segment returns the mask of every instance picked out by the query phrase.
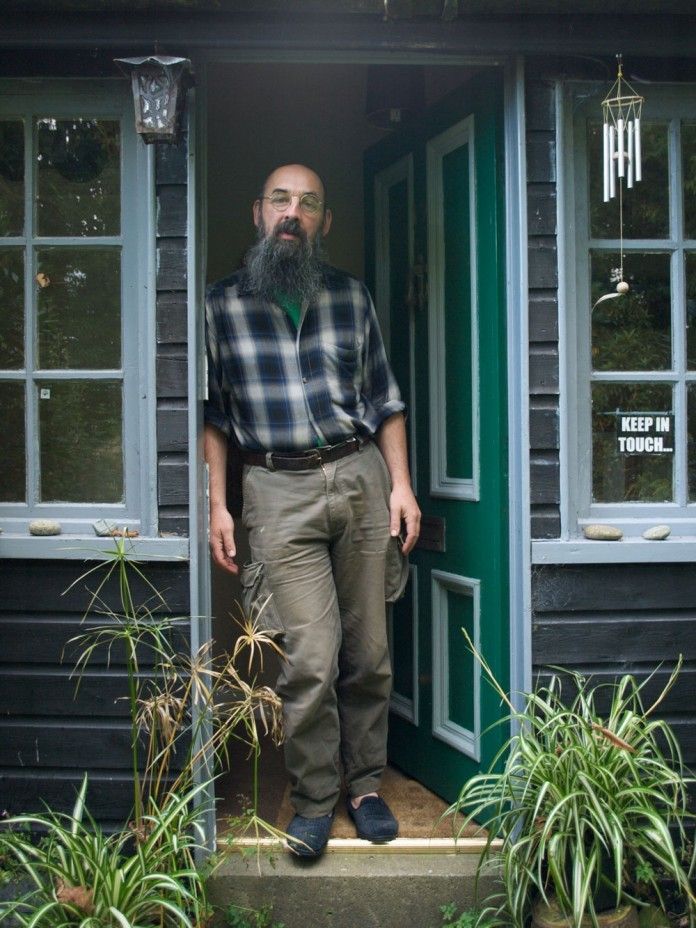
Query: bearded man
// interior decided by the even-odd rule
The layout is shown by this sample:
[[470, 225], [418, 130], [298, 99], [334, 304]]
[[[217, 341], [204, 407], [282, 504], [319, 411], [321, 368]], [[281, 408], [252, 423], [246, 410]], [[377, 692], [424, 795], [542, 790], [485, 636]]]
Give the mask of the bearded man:
[[245, 603], [261, 627], [281, 638], [284, 654], [277, 686], [285, 710], [285, 758], [295, 815], [287, 829], [290, 850], [302, 857], [318, 857], [326, 847], [343, 774], [348, 792], [347, 808], [359, 836], [378, 843], [395, 838], [399, 824], [378, 792], [385, 759], [391, 674], [386, 633], [385, 602], [399, 593], [387, 570], [405, 528], [403, 555], [409, 552], [419, 536], [420, 514], [409, 479], [403, 403], [386, 357], [372, 301], [363, 283], [323, 262], [322, 242], [333, 222], [320, 176], [303, 165], [284, 165], [270, 175], [252, 209], [258, 236], [242, 270], [209, 288], [206, 305], [209, 388], [205, 411], [205, 454], [209, 467], [211, 552], [216, 565], [237, 574], [233, 520], [226, 506], [226, 462], [229, 443], [243, 460], [243, 522], [249, 533], [252, 561], [242, 570]]

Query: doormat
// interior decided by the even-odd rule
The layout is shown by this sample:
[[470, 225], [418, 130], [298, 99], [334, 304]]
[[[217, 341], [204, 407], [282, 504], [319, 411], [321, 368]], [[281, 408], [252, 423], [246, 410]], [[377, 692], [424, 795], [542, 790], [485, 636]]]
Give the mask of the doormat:
[[[458, 815], [441, 818], [449, 805], [425, 788], [421, 783], [411, 779], [389, 766], [383, 775], [380, 793], [389, 806], [399, 822], [399, 838], [441, 838], [485, 836], [485, 830], [473, 823], [460, 833], [463, 817]], [[331, 838], [355, 838], [355, 828], [346, 811], [346, 795], [342, 793], [336, 808], [336, 813], [331, 834]], [[284, 830], [293, 816], [294, 812], [290, 803], [290, 786], [288, 783], [284, 792], [276, 823], [277, 827]]]

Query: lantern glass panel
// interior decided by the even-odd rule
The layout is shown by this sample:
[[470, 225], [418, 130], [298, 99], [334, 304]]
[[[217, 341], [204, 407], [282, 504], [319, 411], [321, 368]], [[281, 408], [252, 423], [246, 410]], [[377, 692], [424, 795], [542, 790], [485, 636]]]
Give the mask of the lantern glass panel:
[[51, 247], [37, 250], [38, 279], [42, 282], [38, 289], [38, 343], [39, 367], [46, 369], [115, 369], [121, 367], [121, 295], [120, 248], [73, 248]]
[[44, 236], [95, 236], [118, 235], [120, 231], [120, 128], [117, 121], [93, 119], [76, 119], [60, 120], [47, 118], [38, 121], [37, 184], [37, 197], [36, 206], [38, 234]]
[[0, 120], [0, 236], [18, 236], [24, 234], [24, 201], [25, 197], [24, 182], [24, 122], [19, 120]]
[[[658, 414], [669, 416], [672, 412], [672, 386], [667, 384], [643, 383], [593, 383], [592, 388], [592, 485], [593, 501], [599, 503], [628, 502], [670, 502], [673, 498], [673, 453], [621, 453], [617, 439], [618, 415], [635, 415]], [[673, 438], [670, 434], [668, 447], [673, 446]]]
[[3, 451], [2, 478], [0, 482], [0, 502], [24, 502], [26, 497], [25, 430], [25, 382], [0, 381], [0, 428], [3, 439]]
[[122, 383], [113, 381], [40, 381], [37, 386], [39, 392], [40, 464], [41, 502], [96, 502], [113, 503], [122, 502], [123, 495]]
[[12, 248], [0, 248], [0, 369], [21, 369], [24, 365], [24, 250], [13, 246]]
[[592, 349], [592, 368], [597, 371], [624, 371], [669, 370], [672, 365], [670, 256], [666, 253], [630, 253], [625, 260], [624, 277], [630, 287], [628, 293], [595, 305], [596, 301], [605, 294], [615, 292], [620, 260], [619, 254], [601, 251], [591, 253]]
[[[623, 203], [624, 239], [665, 238], [669, 237], [669, 197], [667, 125], [663, 123], [654, 123], [641, 120], [642, 162], [642, 180], [636, 183], [632, 191], [624, 190]], [[619, 217], [619, 192], [608, 202], [603, 202], [603, 130], [601, 121], [589, 121], [587, 126], [588, 142], [589, 195], [590, 213], [590, 237], [598, 239], [620, 239]]]

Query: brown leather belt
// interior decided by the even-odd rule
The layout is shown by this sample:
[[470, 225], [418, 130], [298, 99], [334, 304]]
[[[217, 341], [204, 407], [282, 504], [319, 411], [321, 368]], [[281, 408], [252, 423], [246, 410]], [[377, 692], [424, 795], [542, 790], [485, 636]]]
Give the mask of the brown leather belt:
[[346, 441], [333, 445], [319, 447], [299, 452], [264, 452], [241, 449], [242, 461], [246, 464], [265, 467], [270, 470], [285, 470], [296, 471], [319, 467], [323, 464], [336, 461], [360, 450], [367, 441], [354, 436]]

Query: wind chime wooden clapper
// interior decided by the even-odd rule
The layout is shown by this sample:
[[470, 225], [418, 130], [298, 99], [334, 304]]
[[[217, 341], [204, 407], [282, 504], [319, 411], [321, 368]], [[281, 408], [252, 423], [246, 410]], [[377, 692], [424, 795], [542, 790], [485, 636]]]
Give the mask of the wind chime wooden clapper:
[[641, 115], [644, 98], [638, 94], [624, 78], [622, 55], [617, 56], [618, 67], [616, 80], [602, 103], [603, 115], [603, 198], [605, 203], [616, 197], [618, 187], [620, 246], [620, 265], [615, 293], [606, 294], [598, 299], [594, 305], [625, 294], [629, 291], [629, 284], [624, 278], [623, 222], [623, 204], [624, 182], [627, 189], [632, 189], [635, 183], [642, 180], [641, 140]]

